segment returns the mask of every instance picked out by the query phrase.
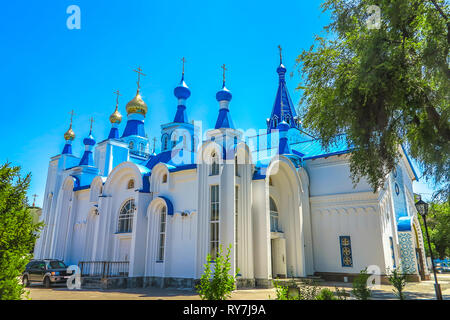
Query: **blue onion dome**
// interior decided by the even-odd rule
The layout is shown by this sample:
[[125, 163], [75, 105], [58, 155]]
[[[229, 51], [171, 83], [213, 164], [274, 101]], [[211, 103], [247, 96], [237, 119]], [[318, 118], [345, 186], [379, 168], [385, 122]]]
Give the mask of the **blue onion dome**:
[[188, 87], [184, 81], [183, 78], [180, 83], [174, 90], [174, 94], [176, 98], [181, 99], [187, 99], [190, 97], [191, 93]]
[[221, 90], [218, 91], [216, 95], [216, 100], [220, 102], [225, 100], [227, 101], [231, 101], [232, 97], [232, 95], [230, 91], [225, 87], [225, 84], [224, 84]]
[[287, 70], [285, 66], [282, 64], [281, 63], [277, 69], [277, 73], [281, 74], [285, 74]]
[[290, 127], [288, 123], [283, 120], [284, 121], [281, 121], [278, 125], [277, 129], [280, 131], [288, 131]]
[[94, 138], [91, 133], [90, 133], [88, 137], [86, 137], [83, 141], [84, 145], [95, 145], [96, 142], [95, 142]]

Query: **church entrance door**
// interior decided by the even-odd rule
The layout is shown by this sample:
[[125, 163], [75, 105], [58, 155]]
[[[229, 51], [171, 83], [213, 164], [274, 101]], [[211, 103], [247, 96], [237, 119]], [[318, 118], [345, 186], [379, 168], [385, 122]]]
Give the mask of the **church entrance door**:
[[286, 259], [286, 239], [279, 237], [271, 239], [271, 249], [272, 271], [272, 279], [281, 278], [286, 278], [287, 274]]

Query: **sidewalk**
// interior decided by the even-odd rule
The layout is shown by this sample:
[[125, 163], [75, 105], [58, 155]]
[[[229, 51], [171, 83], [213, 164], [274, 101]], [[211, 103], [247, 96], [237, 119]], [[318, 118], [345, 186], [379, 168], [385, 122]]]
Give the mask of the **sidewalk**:
[[[29, 288], [31, 300], [201, 300], [196, 292], [189, 290], [150, 288], [116, 289], [106, 290], [88, 289], [90, 290], [70, 290], [64, 287], [58, 287], [46, 289], [38, 285], [33, 285]], [[405, 290], [407, 299], [435, 299], [434, 286], [434, 280], [430, 280], [417, 283], [408, 283]], [[275, 299], [276, 296], [275, 289], [242, 289], [232, 293], [231, 300], [260, 300]], [[387, 300], [397, 299], [393, 293], [393, 287], [389, 285], [382, 285], [378, 288], [373, 290], [373, 299], [380, 300], [386, 299]], [[438, 274], [438, 280], [441, 285], [442, 293], [445, 300], [450, 300], [450, 274]], [[333, 292], [335, 287], [351, 292], [352, 284], [339, 282], [321, 282], [318, 287], [329, 287]]]

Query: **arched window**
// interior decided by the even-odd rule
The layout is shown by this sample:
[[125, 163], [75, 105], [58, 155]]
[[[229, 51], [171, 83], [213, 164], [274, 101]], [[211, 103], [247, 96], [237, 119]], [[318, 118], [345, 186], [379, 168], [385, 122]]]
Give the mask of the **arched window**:
[[145, 152], [145, 148], [144, 143], [140, 143], [140, 152], [143, 153]]
[[135, 186], [134, 180], [132, 179], [131, 178], [128, 182], [127, 187], [127, 189], [133, 189]]
[[273, 186], [273, 181], [271, 177], [269, 177], [269, 186]]
[[273, 119], [273, 125], [276, 129], [278, 125], [278, 119], [276, 115]]
[[131, 141], [129, 143], [129, 149], [134, 149], [134, 143], [135, 142]]
[[167, 135], [163, 137], [163, 151], [167, 150], [168, 146], [168, 139]]
[[280, 232], [278, 223], [279, 221], [279, 216], [277, 207], [274, 201], [271, 197], [269, 197], [270, 205], [270, 222], [271, 232]]
[[187, 147], [187, 139], [186, 134], [183, 134], [183, 148], [186, 149]]
[[120, 233], [128, 233], [132, 231], [133, 217], [135, 209], [134, 199], [130, 199], [132, 200], [129, 200], [124, 204], [120, 210], [119, 214], [118, 223], [118, 227], [117, 232]]
[[158, 260], [159, 261], [164, 261], [165, 242], [166, 228], [166, 207], [161, 208], [160, 217], [160, 224], [159, 241]]
[[167, 183], [167, 174], [164, 174], [162, 179], [162, 183]]
[[238, 157], [236, 154], [235, 159], [235, 176], [239, 177], [240, 176], [239, 173], [239, 166], [238, 161]]
[[219, 165], [216, 153], [214, 151], [211, 156], [212, 160], [211, 171], [211, 175], [219, 175]]

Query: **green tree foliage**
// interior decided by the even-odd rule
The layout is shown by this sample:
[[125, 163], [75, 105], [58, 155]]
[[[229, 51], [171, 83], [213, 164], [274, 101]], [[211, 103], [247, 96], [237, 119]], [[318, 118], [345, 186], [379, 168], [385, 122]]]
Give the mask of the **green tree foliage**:
[[[322, 143], [325, 148], [332, 146], [344, 133], [347, 144], [353, 148], [350, 163], [353, 182], [357, 183], [361, 177], [366, 177], [374, 190], [383, 187], [386, 176], [394, 167], [400, 156], [399, 144], [404, 145], [410, 154], [422, 166], [425, 178], [440, 188], [434, 195], [446, 200], [449, 196], [450, 146], [449, 105], [450, 80], [449, 57], [450, 40], [449, 5], [443, 0], [325, 0], [322, 5], [323, 11], [331, 13], [331, 23], [325, 27], [325, 36], [316, 36], [315, 44], [308, 50], [301, 53], [297, 60], [304, 82], [298, 87], [303, 90], [302, 111], [304, 126], [322, 139]], [[380, 25], [378, 29], [368, 28], [367, 20], [375, 13], [368, 10], [370, 5], [377, 5], [380, 10]]]
[[235, 275], [230, 274], [231, 267], [230, 256], [232, 244], [227, 249], [227, 253], [224, 257], [222, 249], [222, 245], [221, 244], [214, 262], [214, 271], [212, 271], [212, 266], [213, 260], [210, 254], [207, 255], [207, 261], [204, 267], [204, 272], [197, 287], [197, 290], [202, 300], [225, 300], [231, 296], [231, 292], [236, 289], [235, 281], [238, 271], [237, 270]]
[[367, 281], [370, 276], [367, 272], [367, 268], [366, 268], [362, 270], [361, 270], [359, 275], [354, 279], [353, 283], [352, 294], [359, 300], [368, 300], [371, 296], [371, 291], [368, 287]]
[[407, 279], [407, 275], [404, 273], [396, 269], [394, 269], [388, 277], [388, 280], [392, 286], [394, 286], [393, 292], [397, 295], [400, 300], [405, 300], [404, 291], [404, 289], [406, 285]]
[[[431, 245], [433, 252], [434, 258], [438, 258], [443, 259], [450, 256], [450, 206], [449, 202], [431, 202], [429, 206], [429, 211], [426, 218], [427, 222]], [[419, 216], [420, 225], [421, 223], [424, 245], [427, 256], [431, 256], [429, 250], [428, 244], [422, 218]]]
[[33, 219], [28, 208], [26, 194], [30, 181], [30, 173], [22, 178], [20, 172], [20, 167], [11, 166], [10, 162], [0, 166], [0, 299], [5, 300], [16, 300], [21, 298], [25, 291], [21, 283], [20, 276], [31, 257], [31, 251], [34, 245], [40, 225], [33, 224]]

